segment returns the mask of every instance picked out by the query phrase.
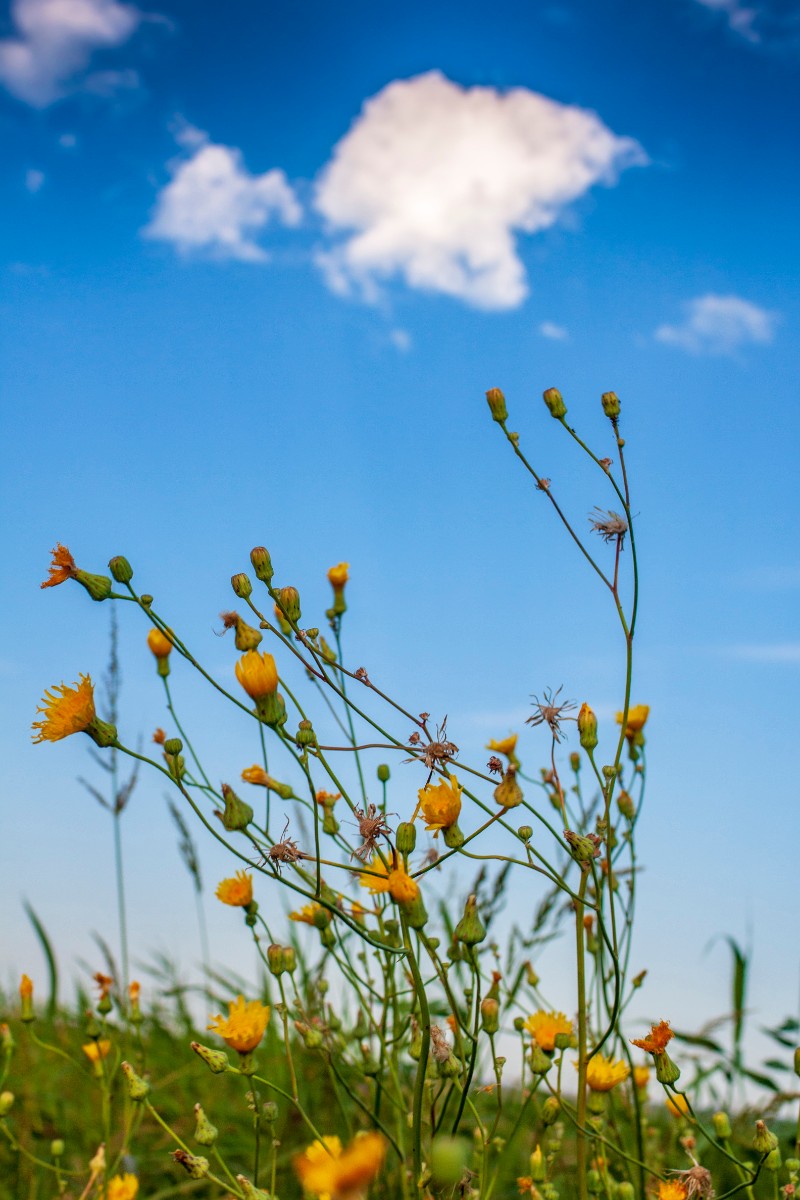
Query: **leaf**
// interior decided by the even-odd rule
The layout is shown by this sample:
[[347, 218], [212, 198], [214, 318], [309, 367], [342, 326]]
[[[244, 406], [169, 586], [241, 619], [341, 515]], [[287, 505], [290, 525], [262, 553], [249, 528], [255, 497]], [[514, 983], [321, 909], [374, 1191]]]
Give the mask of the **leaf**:
[[772, 1091], [777, 1092], [780, 1090], [778, 1086], [770, 1077], [746, 1068], [741, 1068], [742, 1074], [756, 1083], [767, 1088]]
[[56, 1015], [58, 1000], [58, 970], [56, 958], [51, 944], [43, 925], [30, 904], [27, 900], [23, 900], [23, 906], [41, 945], [47, 961], [49, 980], [49, 992], [47, 1008], [48, 1018], [52, 1021]]

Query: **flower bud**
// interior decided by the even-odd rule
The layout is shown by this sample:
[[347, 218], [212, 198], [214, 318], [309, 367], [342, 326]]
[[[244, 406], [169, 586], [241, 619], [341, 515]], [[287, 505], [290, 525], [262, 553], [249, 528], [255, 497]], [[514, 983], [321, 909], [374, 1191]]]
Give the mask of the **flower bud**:
[[547, 1073], [552, 1066], [552, 1059], [539, 1045], [537, 1041], [533, 1040], [529, 1056], [530, 1067], [535, 1075], [543, 1075]]
[[497, 1000], [490, 997], [483, 998], [480, 1008], [482, 1027], [487, 1034], [493, 1034], [497, 1032], [499, 1027], [499, 1005]]
[[777, 1148], [779, 1144], [777, 1136], [770, 1131], [762, 1120], [758, 1120], [755, 1125], [755, 1132], [752, 1145], [754, 1150], [760, 1154], [768, 1154]]
[[446, 827], [441, 831], [445, 845], [450, 849], [456, 850], [461, 848], [464, 843], [465, 839], [464, 835], [457, 821], [454, 821], [452, 824]]
[[182, 740], [177, 737], [173, 737], [164, 741], [164, 753], [172, 757], [178, 755], [182, 752], [183, 746]]
[[523, 793], [516, 779], [516, 767], [510, 763], [501, 781], [494, 791], [494, 800], [506, 810], [517, 806], [523, 801]]
[[432, 1177], [439, 1186], [453, 1188], [462, 1180], [471, 1158], [471, 1148], [468, 1142], [462, 1138], [440, 1135], [433, 1139], [430, 1155], [430, 1166]]
[[516, 1016], [513, 1021], [513, 1027], [518, 1033], [522, 1033], [525, 1028], [525, 1020], [520, 1016]]
[[99, 718], [95, 717], [87, 727], [85, 731], [92, 739], [99, 748], [107, 748], [116, 744], [117, 740], [117, 731], [116, 726]]
[[299, 593], [295, 587], [287, 586], [279, 589], [277, 593], [280, 605], [287, 620], [292, 624], [297, 624], [301, 616], [300, 598]]
[[35, 1014], [33, 1006], [33, 984], [30, 978], [26, 974], [22, 974], [19, 990], [21, 1005], [21, 1011], [20, 1018], [25, 1024], [35, 1020]]
[[8, 1090], [5, 1090], [0, 1093], [0, 1119], [4, 1118], [12, 1109], [15, 1099], [15, 1094]]
[[181, 1149], [172, 1152], [173, 1159], [184, 1168], [190, 1177], [196, 1179], [201, 1179], [208, 1175], [209, 1171], [209, 1160], [201, 1156], [195, 1156]]
[[508, 417], [506, 402], [504, 394], [499, 388], [491, 388], [486, 393], [486, 399], [490, 409], [492, 419], [499, 423], [506, 421]]
[[222, 794], [225, 806], [224, 811], [219, 815], [224, 828], [229, 832], [244, 830], [253, 819], [253, 809], [245, 802], [240, 799], [227, 784], [222, 784]]
[[317, 745], [317, 738], [310, 720], [304, 719], [300, 721], [295, 741], [299, 747], [313, 747]]
[[577, 720], [580, 742], [583, 749], [591, 753], [596, 747], [598, 743], [597, 728], [597, 719], [595, 714], [588, 704], [584, 703], [581, 707]]
[[274, 614], [282, 633], [287, 637], [291, 636], [292, 632], [292, 627], [277, 603], [274, 606]]
[[616, 1200], [635, 1200], [635, 1190], [633, 1184], [626, 1180], [618, 1182], [615, 1196]]
[[210, 1122], [201, 1105], [198, 1102], [194, 1107], [195, 1117], [196, 1121], [194, 1135], [194, 1140], [199, 1144], [205, 1146], [212, 1146], [218, 1137], [218, 1129]]
[[245, 653], [250, 650], [256, 650], [263, 639], [263, 635], [253, 627], [236, 614], [235, 627], [235, 646], [238, 651]]
[[264, 1102], [262, 1106], [262, 1111], [264, 1118], [268, 1123], [273, 1124], [277, 1121], [279, 1114], [278, 1105], [273, 1101], [269, 1100]]
[[250, 555], [250, 560], [257, 578], [269, 586], [274, 573], [269, 552], [264, 546], [252, 548]]
[[719, 1140], [728, 1140], [732, 1135], [732, 1129], [730, 1120], [728, 1114], [723, 1111], [719, 1111], [712, 1115], [712, 1123], [715, 1135]]
[[398, 825], [396, 832], [396, 847], [398, 851], [403, 854], [408, 854], [414, 851], [416, 843], [416, 828], [413, 822], [403, 822]]
[[126, 584], [132, 579], [133, 575], [132, 567], [126, 558], [122, 556], [116, 556], [110, 560], [108, 566], [114, 580], [119, 583]]
[[613, 392], [602, 393], [601, 402], [604, 413], [611, 421], [616, 421], [620, 414], [620, 402], [618, 396]]
[[226, 1072], [230, 1069], [230, 1063], [227, 1055], [223, 1052], [209, 1048], [193, 1040], [191, 1046], [192, 1050], [202, 1059], [213, 1073], [218, 1074]]
[[539, 1183], [544, 1182], [546, 1175], [546, 1166], [541, 1148], [538, 1144], [530, 1156], [530, 1176], [534, 1183]]
[[60, 1158], [64, 1155], [65, 1149], [65, 1144], [63, 1139], [58, 1138], [51, 1141], [50, 1148], [51, 1156], [56, 1159]]
[[794, 1052], [793, 1064], [794, 1072], [800, 1078], [800, 1047], [797, 1047]]
[[653, 1055], [656, 1078], [659, 1083], [670, 1085], [674, 1084], [680, 1076], [680, 1070], [667, 1053], [666, 1051], [662, 1051]]
[[283, 947], [282, 949], [283, 965], [283, 970], [292, 975], [296, 968], [296, 950], [292, 947]]
[[547, 1127], [553, 1126], [559, 1118], [561, 1107], [559, 1100], [554, 1096], [547, 1097], [542, 1106], [541, 1116], [543, 1124]]
[[477, 896], [473, 894], [467, 898], [463, 916], [454, 929], [454, 938], [468, 945], [477, 945], [485, 939], [486, 933], [477, 910]]
[[239, 598], [246, 599], [252, 594], [252, 584], [248, 577], [245, 573], [236, 573], [231, 578], [231, 585], [234, 592]]
[[269, 970], [273, 976], [278, 977], [285, 971], [283, 948], [277, 944], [271, 944], [267, 949], [267, 959]]
[[770, 1152], [764, 1162], [765, 1169], [772, 1171], [778, 1171], [782, 1165], [782, 1156], [779, 1148], [776, 1148]]
[[428, 920], [428, 914], [423, 901], [421, 893], [418, 891], [416, 895], [409, 899], [404, 899], [399, 902], [399, 906], [409, 927], [413, 929], [423, 929]]
[[377, 769], [377, 776], [379, 781], [383, 783], [389, 782], [390, 774], [390, 767], [386, 764], [380, 764]]
[[147, 1096], [150, 1090], [150, 1084], [138, 1075], [129, 1062], [123, 1060], [121, 1067], [126, 1079], [128, 1096], [134, 1101], [141, 1101]]
[[237, 1175], [236, 1180], [240, 1187], [244, 1200], [274, 1200], [274, 1197], [262, 1190], [255, 1187], [250, 1180], [243, 1175]]
[[108, 598], [112, 591], [112, 579], [106, 576], [91, 574], [77, 568], [72, 577], [82, 584], [94, 601], [102, 601]]
[[528, 825], [523, 825], [518, 828], [517, 833], [521, 841], [525, 843], [529, 842], [533, 833], [532, 827]]
[[543, 396], [544, 401], [553, 418], [562, 419], [566, 415], [567, 409], [561, 394], [559, 390], [555, 388], [549, 388], [544, 391]]
[[617, 798], [617, 803], [618, 809], [622, 816], [629, 820], [633, 819], [635, 815], [635, 807], [631, 796], [625, 791], [621, 791]]

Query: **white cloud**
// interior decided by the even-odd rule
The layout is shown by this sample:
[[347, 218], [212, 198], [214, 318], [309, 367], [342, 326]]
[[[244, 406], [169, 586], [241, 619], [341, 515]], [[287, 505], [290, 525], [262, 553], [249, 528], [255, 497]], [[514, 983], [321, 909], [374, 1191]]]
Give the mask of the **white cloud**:
[[283, 170], [273, 169], [261, 175], [251, 175], [244, 164], [240, 149], [209, 143], [206, 134], [183, 122], [175, 134], [190, 156], [176, 159], [170, 165], [173, 178], [158, 194], [151, 221], [142, 232], [146, 238], [170, 242], [181, 252], [206, 251], [215, 257], [253, 262], [267, 261], [268, 255], [255, 239], [274, 216], [285, 225], [297, 225], [303, 213]]
[[751, 2], [744, 0], [696, 0], [702, 7], [722, 15], [731, 31], [752, 45], [768, 51], [795, 51], [800, 49], [800, 8], [796, 0], [758, 0]]
[[35, 169], [28, 169], [25, 175], [25, 188], [32, 194], [38, 193], [45, 181], [45, 174], [41, 170]]
[[568, 340], [569, 335], [566, 328], [551, 321], [543, 321], [538, 327], [538, 331], [540, 335], [551, 340]]
[[315, 203], [331, 230], [345, 235], [332, 249], [317, 256], [330, 287], [342, 294], [359, 291], [368, 299], [377, 297], [379, 279], [399, 273], [411, 287], [448, 294], [480, 308], [501, 309], [518, 306], [528, 293], [525, 270], [516, 250], [515, 233], [534, 233], [553, 225], [565, 207], [598, 182], [613, 183], [623, 168], [648, 161], [637, 141], [614, 135], [595, 114], [519, 87], [503, 93], [488, 87], [462, 88], [436, 71], [390, 84], [368, 102], [318, 178]]
[[757, 644], [749, 644], [737, 645], [727, 648], [728, 655], [741, 660], [769, 664], [800, 664], [800, 643], [796, 642], [791, 643]]
[[58, 142], [61, 147], [65, 149], [72, 149], [76, 147], [77, 143], [77, 138], [75, 134], [71, 133], [64, 133], [59, 137]]
[[401, 328], [396, 328], [390, 331], [389, 337], [392, 344], [400, 351], [405, 353], [411, 349], [412, 341], [410, 334], [405, 330]]
[[679, 347], [696, 354], [730, 355], [746, 344], [767, 344], [773, 341], [778, 315], [734, 295], [708, 294], [689, 301], [684, 307], [686, 315], [682, 323], [675, 325], [662, 325], [654, 333], [656, 340]]
[[142, 19], [142, 14], [133, 6], [113, 0], [15, 0], [10, 11], [16, 35], [0, 40], [0, 82], [16, 97], [36, 107], [44, 107], [63, 97], [76, 86], [94, 51], [119, 46], [130, 38]]

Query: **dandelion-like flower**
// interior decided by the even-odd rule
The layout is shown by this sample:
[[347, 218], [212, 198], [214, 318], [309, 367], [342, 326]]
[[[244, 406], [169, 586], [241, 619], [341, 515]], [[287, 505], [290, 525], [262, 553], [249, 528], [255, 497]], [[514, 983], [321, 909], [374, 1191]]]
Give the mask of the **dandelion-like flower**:
[[59, 543], [52, 551], [52, 562], [48, 570], [48, 579], [41, 584], [41, 588], [46, 588], [58, 585], [69, 579], [74, 577], [76, 570], [76, 565], [73, 557], [66, 547]]
[[687, 1200], [687, 1189], [681, 1181], [677, 1180], [672, 1180], [668, 1181], [660, 1181], [658, 1187], [657, 1200]]
[[42, 705], [36, 711], [43, 714], [43, 719], [32, 724], [32, 728], [38, 731], [38, 735], [33, 738], [34, 743], [45, 741], [55, 742], [77, 732], [85, 732], [96, 717], [92, 682], [90, 676], [81, 674], [78, 682], [71, 686], [61, 684], [45, 691]]
[[657, 1024], [652, 1025], [650, 1033], [644, 1039], [631, 1039], [633, 1045], [654, 1055], [664, 1053], [668, 1044], [673, 1038], [674, 1034], [667, 1021], [662, 1020]]
[[328, 1197], [332, 1200], [358, 1200], [365, 1195], [368, 1187], [382, 1167], [386, 1152], [386, 1140], [381, 1133], [371, 1132], [358, 1135], [345, 1149], [336, 1146], [337, 1139], [325, 1139], [322, 1143], [318, 1140], [303, 1153], [294, 1158], [294, 1167], [303, 1188], [318, 1197]]
[[558, 1034], [572, 1035], [573, 1029], [573, 1024], [562, 1012], [538, 1010], [527, 1018], [523, 1027], [531, 1034], [542, 1050], [549, 1052], [555, 1050], [555, 1039]]
[[107, 1039], [102, 1039], [81, 1045], [83, 1051], [91, 1063], [96, 1064], [107, 1057], [111, 1049], [111, 1042]]
[[147, 644], [152, 653], [157, 659], [166, 658], [172, 651], [173, 647], [173, 643], [169, 636], [159, 628], [154, 626], [149, 631], [147, 637]]
[[342, 562], [330, 568], [327, 573], [327, 577], [332, 587], [336, 590], [343, 589], [349, 579], [349, 563]]
[[439, 831], [450, 827], [457, 822], [462, 806], [461, 795], [462, 789], [455, 776], [451, 774], [446, 780], [419, 790], [418, 795], [419, 802], [417, 811], [421, 810], [426, 822], [426, 829], [434, 833], [434, 837], [438, 836]]
[[278, 674], [273, 656], [265, 652], [250, 650], [243, 654], [235, 666], [236, 677], [247, 694], [256, 701], [275, 692], [278, 685]]
[[[625, 734], [626, 738], [632, 738], [642, 731], [647, 721], [650, 710], [650, 705], [635, 705], [629, 707], [627, 719], [625, 727]], [[623, 719], [623, 712], [617, 712], [616, 716], [616, 720], [619, 725], [622, 725]]]
[[248, 1054], [258, 1046], [264, 1035], [270, 1016], [270, 1008], [257, 1001], [246, 1002], [240, 994], [235, 1001], [229, 1002], [229, 1015], [226, 1019], [220, 1015], [212, 1016], [207, 1028], [221, 1036], [227, 1045], [241, 1054]]
[[587, 1065], [586, 1081], [591, 1090], [597, 1092], [607, 1092], [629, 1077], [630, 1070], [627, 1064], [623, 1061], [597, 1054], [590, 1059]]
[[233, 877], [225, 878], [218, 884], [215, 895], [224, 904], [235, 907], [248, 907], [253, 901], [252, 877], [243, 870], [239, 870]]
[[315, 927], [320, 919], [319, 914], [325, 914], [326, 910], [316, 902], [312, 902], [305, 905], [300, 909], [289, 914], [289, 918], [294, 921], [311, 925]]
[[242, 780], [253, 785], [268, 787], [270, 778], [262, 766], [254, 765], [250, 767], [242, 770], [241, 775]]
[[139, 1182], [136, 1176], [130, 1173], [116, 1175], [110, 1179], [103, 1200], [134, 1200], [139, 1190]]
[[518, 738], [518, 736], [515, 732], [502, 739], [491, 739], [486, 748], [495, 753], [504, 755], [512, 761], [516, 758], [515, 752]]
[[359, 883], [373, 894], [388, 893], [395, 902], [400, 903], [414, 901], [419, 895], [419, 885], [407, 872], [402, 862], [398, 860], [394, 865], [388, 867], [377, 855], [372, 861], [368, 872], [360, 872]]
[[33, 995], [33, 983], [29, 975], [22, 973], [19, 989], [20, 998], [23, 1000], [31, 1000]]

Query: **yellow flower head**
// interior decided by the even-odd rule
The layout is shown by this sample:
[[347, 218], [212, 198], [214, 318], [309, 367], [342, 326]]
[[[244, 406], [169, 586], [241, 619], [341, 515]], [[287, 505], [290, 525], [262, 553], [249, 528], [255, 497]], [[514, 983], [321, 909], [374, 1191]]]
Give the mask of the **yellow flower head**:
[[652, 1025], [650, 1033], [644, 1039], [631, 1039], [632, 1044], [645, 1051], [655, 1055], [663, 1053], [667, 1045], [674, 1035], [667, 1021], [662, 1020], [657, 1024]]
[[258, 765], [254, 765], [242, 770], [241, 776], [242, 780], [253, 785], [268, 787], [269, 777], [264, 769]]
[[316, 1141], [302, 1154], [294, 1158], [294, 1167], [303, 1188], [318, 1197], [328, 1197], [332, 1200], [360, 1200], [369, 1185], [381, 1169], [386, 1153], [386, 1140], [381, 1133], [371, 1132], [358, 1135], [344, 1150], [336, 1138], [325, 1138], [324, 1142]]
[[518, 734], [512, 734], [502, 739], [491, 739], [486, 748], [495, 753], [504, 755], [510, 759], [515, 758], [515, 751], [518, 738]]
[[321, 905], [313, 902], [303, 906], [300, 910], [289, 913], [290, 919], [301, 923], [305, 923], [314, 926], [317, 924], [318, 914], [326, 912]]
[[328, 569], [327, 577], [332, 587], [336, 590], [343, 589], [349, 578], [348, 569], [350, 564], [342, 562]]
[[592, 1091], [599, 1092], [608, 1092], [618, 1084], [628, 1078], [630, 1070], [627, 1064], [621, 1060], [616, 1061], [612, 1058], [597, 1054], [590, 1059], [587, 1066], [587, 1084]]
[[371, 894], [388, 893], [395, 902], [411, 902], [419, 896], [419, 885], [408, 873], [400, 860], [388, 868], [377, 855], [370, 864], [369, 873], [363, 871], [359, 877], [360, 886], [370, 889]]
[[[646, 705], [636, 705], [629, 708], [625, 732], [626, 738], [632, 738], [643, 730], [649, 716], [650, 706]], [[623, 713], [619, 711], [616, 715], [616, 720], [618, 724], [622, 725], [623, 717]]]
[[135, 980], [132, 980], [129, 986], [129, 996], [132, 1003], [138, 1002], [140, 998], [141, 986], [139, 982]]
[[22, 974], [19, 989], [20, 998], [23, 1000], [30, 1000], [33, 995], [33, 982], [27, 974]]
[[52, 551], [52, 562], [48, 570], [48, 579], [41, 584], [41, 588], [45, 588], [55, 586], [74, 576], [76, 571], [76, 565], [72, 555], [66, 547], [59, 543]]
[[240, 994], [235, 1001], [229, 1002], [229, 1017], [224, 1019], [221, 1015], [212, 1016], [207, 1028], [217, 1033], [233, 1049], [242, 1054], [246, 1054], [254, 1050], [263, 1038], [270, 1016], [270, 1008], [257, 1001], [246, 1002]]
[[573, 1029], [572, 1022], [561, 1012], [539, 1010], [525, 1020], [524, 1027], [531, 1034], [542, 1050], [552, 1052], [555, 1048], [555, 1039], [558, 1034], [572, 1035]]
[[651, 1072], [649, 1067], [641, 1065], [633, 1067], [633, 1075], [635, 1086], [640, 1089], [646, 1088], [648, 1084]]
[[64, 684], [56, 685], [51, 690], [46, 690], [43, 699], [43, 706], [38, 707], [37, 712], [44, 714], [43, 719], [32, 724], [32, 728], [38, 731], [38, 735], [32, 739], [36, 744], [46, 740], [53, 742], [60, 740], [74, 733], [85, 731], [96, 718], [92, 682], [90, 676], [81, 674], [79, 682], [70, 687]]
[[258, 700], [275, 692], [278, 685], [278, 674], [274, 659], [269, 653], [250, 650], [243, 654], [234, 667], [238, 681], [249, 696], [254, 700]]
[[160, 629], [156, 627], [152, 627], [147, 636], [147, 644], [152, 653], [157, 659], [166, 658], [171, 652], [173, 648], [173, 644], [169, 636]]
[[686, 1200], [687, 1194], [687, 1187], [679, 1180], [672, 1180], [668, 1181], [660, 1181], [658, 1187], [657, 1200]]
[[252, 877], [243, 870], [239, 870], [233, 877], [223, 879], [219, 884], [215, 893], [216, 897], [224, 904], [236, 907], [247, 907], [252, 903], [253, 897]]
[[668, 1111], [674, 1116], [678, 1118], [690, 1116], [690, 1112], [688, 1102], [682, 1094], [675, 1093], [666, 1097], [665, 1102]]
[[92, 1041], [86, 1044], [82, 1045], [82, 1050], [93, 1064], [97, 1063], [106, 1058], [110, 1052], [111, 1048], [111, 1042], [107, 1039], [101, 1039], [98, 1041]]
[[341, 793], [330, 793], [325, 790], [318, 790], [316, 793], [316, 801], [323, 807], [328, 806], [332, 806], [337, 800], [341, 798]]
[[109, 1181], [104, 1200], [135, 1200], [139, 1187], [139, 1182], [135, 1175], [126, 1172], [126, 1174], [113, 1176]]
[[426, 824], [426, 829], [433, 832], [436, 837], [440, 830], [449, 828], [457, 821], [461, 811], [461, 795], [462, 789], [455, 776], [451, 774], [446, 781], [431, 785], [419, 790], [418, 795], [419, 800], [418, 809], [422, 811]]

